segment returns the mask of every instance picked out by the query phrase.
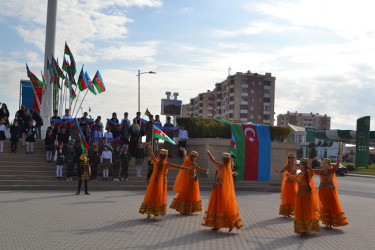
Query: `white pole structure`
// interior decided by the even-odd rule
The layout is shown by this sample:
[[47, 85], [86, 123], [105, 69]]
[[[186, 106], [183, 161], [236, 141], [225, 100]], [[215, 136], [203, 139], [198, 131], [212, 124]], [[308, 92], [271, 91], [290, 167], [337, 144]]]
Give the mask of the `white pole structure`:
[[[47, 74], [48, 70], [47, 67], [47, 57], [51, 57], [54, 52], [55, 46], [56, 25], [57, 9], [57, 0], [48, 0], [47, 12], [46, 29], [45, 47], [44, 62], [44, 74], [46, 77], [46, 82], [49, 83], [51, 77], [49, 73]], [[43, 113], [44, 113], [42, 117], [43, 121], [42, 131], [42, 135], [44, 135], [43, 131], [46, 131], [50, 123], [49, 120], [52, 115], [53, 107], [52, 108], [53, 102], [53, 84], [51, 87], [47, 89], [43, 95], [42, 107]]]
[[155, 74], [157, 73], [152, 71], [144, 72], [141, 73], [140, 70], [138, 70], [138, 74], [136, 75], [138, 78], [138, 112], [140, 112], [140, 75], [143, 74]]

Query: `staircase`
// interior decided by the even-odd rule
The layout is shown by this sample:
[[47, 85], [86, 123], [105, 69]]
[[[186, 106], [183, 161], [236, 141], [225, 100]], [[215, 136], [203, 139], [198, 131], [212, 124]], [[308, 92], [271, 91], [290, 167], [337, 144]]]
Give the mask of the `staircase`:
[[[26, 146], [22, 146], [22, 142], [18, 142], [18, 149], [16, 154], [10, 152], [10, 140], [4, 141], [4, 153], [0, 153], [0, 190], [77, 190], [77, 176], [73, 176], [73, 182], [65, 182], [66, 167], [63, 168], [63, 181], [56, 181], [56, 162], [46, 162], [44, 140], [36, 140], [34, 147], [34, 154], [26, 154]], [[146, 175], [147, 177], [147, 161], [145, 160], [142, 170], [142, 178], [135, 177], [136, 173], [135, 166], [135, 161], [133, 157], [129, 165], [129, 181], [125, 181], [113, 182], [111, 175], [108, 181], [101, 181], [102, 174], [100, 168], [98, 171], [98, 181], [89, 181], [88, 186], [89, 191], [92, 190], [146, 190], [147, 186]], [[261, 191], [279, 192], [281, 186], [263, 182], [238, 181], [235, 185], [236, 190]], [[210, 190], [212, 187], [212, 181], [199, 173], [198, 174], [201, 190]], [[179, 170], [170, 169], [167, 176], [168, 180], [168, 189], [172, 190], [174, 182]], [[169, 158], [168, 161], [177, 164], [182, 164], [182, 158]], [[76, 165], [73, 173], [77, 173], [76, 169]]]

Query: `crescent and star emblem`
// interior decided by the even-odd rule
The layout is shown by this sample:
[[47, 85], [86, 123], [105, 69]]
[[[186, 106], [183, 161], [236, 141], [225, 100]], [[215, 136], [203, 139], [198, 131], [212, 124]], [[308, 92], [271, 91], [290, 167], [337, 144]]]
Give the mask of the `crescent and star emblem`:
[[[247, 139], [248, 137], [250, 142], [254, 142], [255, 140], [256, 133], [255, 132], [253, 128], [249, 127], [244, 130], [244, 133]], [[250, 130], [251, 134], [249, 136], [248, 133]]]

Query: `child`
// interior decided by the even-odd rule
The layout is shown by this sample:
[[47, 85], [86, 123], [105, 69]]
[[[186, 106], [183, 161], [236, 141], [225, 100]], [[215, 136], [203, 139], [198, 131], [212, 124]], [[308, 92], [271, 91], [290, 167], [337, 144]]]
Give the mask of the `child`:
[[57, 138], [58, 144], [63, 143], [64, 147], [66, 147], [70, 140], [70, 136], [68, 132], [67, 133], [67, 128], [63, 126], [61, 128], [60, 126], [60, 131], [58, 133]]
[[136, 150], [135, 158], [136, 172], [136, 177], [142, 177], [141, 172], [142, 167], [145, 156], [145, 153], [142, 142], [138, 142]]
[[10, 129], [11, 139], [10, 137], [11, 143], [11, 151], [12, 153], [16, 153], [17, 148], [17, 144], [19, 140], [20, 128], [20, 126], [18, 124], [18, 119], [14, 119], [13, 125], [12, 125]]
[[119, 174], [121, 163], [121, 154], [120, 145], [116, 145], [113, 154], [113, 173], [114, 181], [119, 181]]
[[127, 147], [124, 147], [121, 156], [121, 181], [128, 181], [128, 168], [130, 160], [131, 157]]
[[78, 185], [78, 189], [76, 195], [79, 195], [80, 193], [80, 192], [82, 181], [84, 181], [85, 189], [85, 195], [90, 195], [90, 193], [88, 193], [87, 185], [87, 181], [90, 177], [90, 171], [91, 173], [89, 162], [87, 156], [87, 152], [84, 154], [83, 154], [79, 157], [80, 161], [78, 169], [78, 178], [79, 180]]
[[75, 153], [75, 149], [73, 148], [74, 144], [74, 141], [70, 141], [66, 150], [66, 152], [65, 157], [67, 170], [66, 175], [66, 181], [72, 181], [73, 171], [74, 167]]
[[112, 164], [112, 152], [110, 151], [110, 147], [112, 147], [108, 144], [105, 144], [104, 146], [104, 150], [101, 155], [100, 162], [101, 160], [101, 166], [103, 170], [103, 180], [105, 181], [108, 179], [109, 169]]
[[89, 150], [89, 161], [91, 168], [91, 180], [96, 180], [97, 176], [97, 172], [98, 166], [100, 162], [100, 155], [99, 157], [97, 142], [95, 141], [93, 141], [92, 146]]
[[58, 147], [55, 153], [54, 159], [56, 162], [56, 176], [58, 181], [61, 181], [62, 179], [62, 171], [64, 163], [65, 157], [64, 143], [63, 142], [59, 142]]
[[109, 139], [113, 139], [113, 135], [111, 131], [111, 128], [110, 127], [106, 127], [106, 133], [105, 131], [104, 136], [107, 140], [108, 142]]
[[34, 120], [31, 119], [28, 124], [28, 126], [25, 130], [26, 138], [27, 154], [33, 154], [34, 148], [35, 137], [36, 133], [36, 129], [34, 125]]
[[5, 123], [3, 119], [0, 119], [0, 153], [3, 153], [4, 143], [4, 142], [6, 138], [5, 134], [6, 130], [6, 128]]
[[53, 134], [51, 129], [47, 129], [45, 140], [46, 150], [46, 160], [47, 162], [51, 162], [52, 161], [52, 157], [54, 145], [54, 139]]

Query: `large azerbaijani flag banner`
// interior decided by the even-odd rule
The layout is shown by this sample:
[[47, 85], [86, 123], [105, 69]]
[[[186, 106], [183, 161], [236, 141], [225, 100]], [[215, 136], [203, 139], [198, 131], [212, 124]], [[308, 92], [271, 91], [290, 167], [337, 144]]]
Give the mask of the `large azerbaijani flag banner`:
[[231, 143], [231, 149], [235, 156], [235, 161], [238, 168], [238, 173], [237, 180], [260, 180], [265, 181], [270, 180], [271, 162], [271, 140], [269, 128], [267, 125], [257, 124], [249, 122], [250, 123], [235, 123], [224, 120], [216, 119], [218, 121], [226, 123], [230, 125], [232, 134]]
[[153, 128], [154, 138], [159, 139], [161, 139], [174, 145], [176, 145], [176, 143], [170, 138], [160, 129], [155, 125], [153, 125]]

